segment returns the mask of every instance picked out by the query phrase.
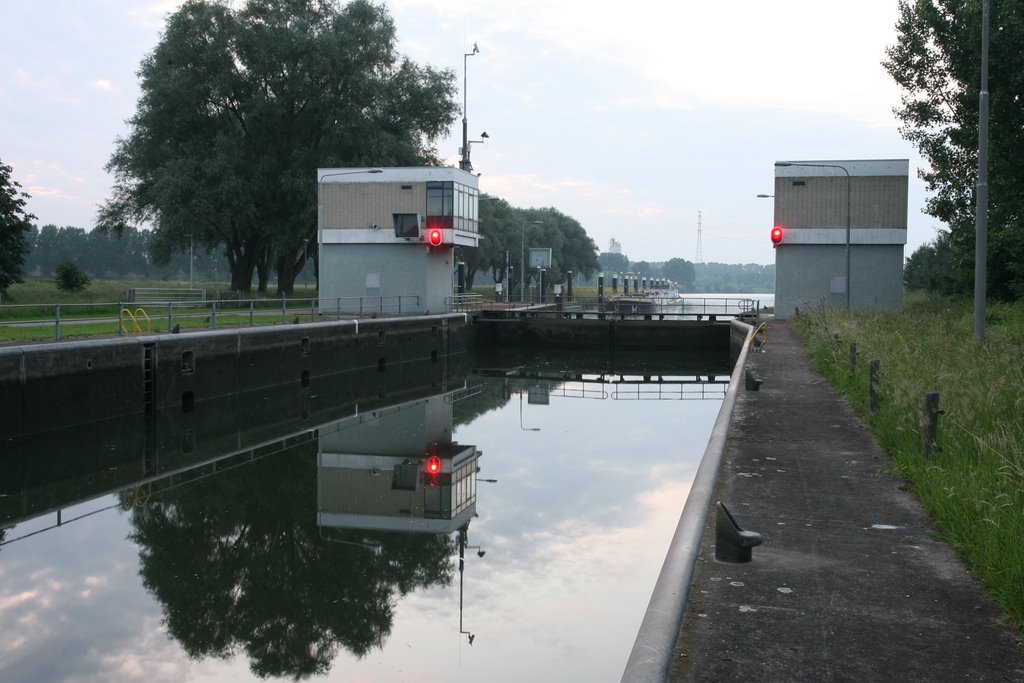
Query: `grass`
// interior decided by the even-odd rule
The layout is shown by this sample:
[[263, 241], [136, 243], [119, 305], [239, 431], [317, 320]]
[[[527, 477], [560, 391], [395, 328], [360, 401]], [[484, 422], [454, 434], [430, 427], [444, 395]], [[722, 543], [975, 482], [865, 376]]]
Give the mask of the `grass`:
[[[20, 343], [52, 341], [56, 338], [55, 319], [58, 304], [60, 308], [60, 338], [67, 339], [117, 335], [119, 326], [120, 304], [127, 290], [137, 287], [162, 287], [187, 288], [189, 283], [156, 281], [95, 281], [83, 292], [65, 292], [57, 289], [52, 280], [31, 279], [11, 287], [0, 308], [0, 343]], [[159, 304], [132, 304], [129, 310], [135, 314], [142, 307], [146, 315], [138, 314], [141, 331], [164, 332], [177, 323], [182, 329], [209, 329], [213, 324], [210, 304], [205, 308], [175, 307], [170, 325], [167, 319], [167, 306]], [[252, 324], [263, 325], [294, 321], [297, 314], [303, 322], [309, 319], [309, 299], [317, 296], [315, 287], [304, 288], [297, 282], [286, 317], [282, 316], [280, 299], [264, 299], [256, 302]], [[250, 322], [247, 302], [240, 308], [219, 308], [215, 321], [218, 328], [248, 326]], [[217, 291], [227, 291], [227, 283], [201, 282], [193, 286], [206, 290], [209, 298]], [[133, 327], [130, 319], [125, 319], [125, 327], [130, 331]], [[151, 324], [147, 326], [145, 316], [150, 318]], [[305, 314], [296, 311], [305, 307]]]
[[[974, 339], [972, 302], [924, 297], [910, 300], [900, 312], [848, 312], [819, 308], [802, 314], [796, 325], [818, 368], [843, 393], [868, 424], [936, 522], [946, 540], [959, 552], [1014, 626], [1024, 629], [1024, 392], [1024, 367], [1019, 356], [1024, 348], [1024, 304], [988, 304], [985, 340]], [[925, 461], [922, 423], [925, 394], [940, 392], [937, 448]], [[880, 360], [879, 402], [873, 415], [869, 403], [869, 360]], [[857, 344], [855, 372], [850, 373], [850, 343]]]

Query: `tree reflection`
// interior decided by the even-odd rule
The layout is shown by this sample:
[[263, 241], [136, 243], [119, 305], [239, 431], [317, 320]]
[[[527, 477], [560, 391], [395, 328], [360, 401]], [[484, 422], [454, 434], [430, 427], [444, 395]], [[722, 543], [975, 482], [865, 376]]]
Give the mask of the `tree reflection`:
[[332, 541], [322, 537], [316, 523], [316, 442], [312, 442], [154, 495], [147, 505], [133, 510], [131, 539], [139, 545], [144, 586], [163, 604], [164, 624], [191, 657], [229, 657], [244, 649], [253, 672], [261, 677], [288, 676], [296, 679], [327, 672], [340, 646], [359, 657], [383, 645], [391, 629], [396, 598], [420, 587], [451, 584], [453, 573], [449, 558], [456, 552], [451, 536], [332, 529]]

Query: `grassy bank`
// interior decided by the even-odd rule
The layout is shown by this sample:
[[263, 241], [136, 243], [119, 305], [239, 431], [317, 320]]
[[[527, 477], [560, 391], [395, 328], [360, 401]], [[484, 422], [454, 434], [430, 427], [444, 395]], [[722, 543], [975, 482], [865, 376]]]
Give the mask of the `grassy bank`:
[[[846, 394], [852, 406], [862, 415], [939, 526], [945, 539], [958, 551], [1017, 628], [1024, 627], [1024, 381], [1024, 305], [988, 305], [985, 341], [974, 339], [972, 303], [966, 300], [924, 299], [910, 300], [901, 312], [854, 312], [820, 309], [803, 312], [796, 325], [819, 370]], [[928, 460], [924, 461], [923, 426], [924, 400], [928, 392], [940, 392], [937, 440]], [[879, 360], [878, 406], [872, 415], [869, 398], [869, 361]], [[857, 346], [855, 370], [850, 374], [851, 342]]]

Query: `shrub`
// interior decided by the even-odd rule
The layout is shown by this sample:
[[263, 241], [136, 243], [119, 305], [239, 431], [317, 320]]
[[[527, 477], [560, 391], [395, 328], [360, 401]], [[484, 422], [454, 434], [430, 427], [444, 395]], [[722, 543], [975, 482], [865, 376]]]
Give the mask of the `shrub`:
[[56, 268], [56, 274], [55, 281], [57, 288], [63, 291], [76, 292], [84, 290], [91, 282], [89, 277], [71, 261], [65, 261]]

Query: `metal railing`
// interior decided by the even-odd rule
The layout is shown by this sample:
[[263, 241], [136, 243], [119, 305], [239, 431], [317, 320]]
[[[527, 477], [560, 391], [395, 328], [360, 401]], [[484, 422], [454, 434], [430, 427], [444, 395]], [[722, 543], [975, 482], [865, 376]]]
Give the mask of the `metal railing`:
[[[142, 305], [138, 302], [117, 302], [77, 304], [0, 305], [0, 343], [59, 341], [71, 337], [123, 336], [127, 334], [147, 334], [178, 331], [322, 321], [366, 317], [395, 316], [419, 313], [420, 298], [417, 294], [385, 297], [293, 298], [263, 299], [254, 298], [198, 301], [165, 301]], [[147, 319], [147, 329], [143, 332], [138, 320]]]
[[155, 303], [178, 302], [188, 302], [202, 304], [206, 302], [206, 290], [193, 288], [134, 288], [127, 290], [126, 303]]
[[641, 318], [657, 316], [661, 319], [678, 319], [709, 320], [756, 317], [761, 309], [761, 301], [747, 297], [664, 297], [653, 295], [633, 295], [613, 294], [600, 297], [575, 297], [571, 298], [547, 296], [542, 300], [536, 296], [528, 296], [523, 299], [515, 296], [496, 300], [474, 294], [449, 297], [446, 301], [447, 311], [507, 311], [511, 316], [526, 312], [535, 317], [564, 317], [570, 314], [586, 317], [604, 317]]

